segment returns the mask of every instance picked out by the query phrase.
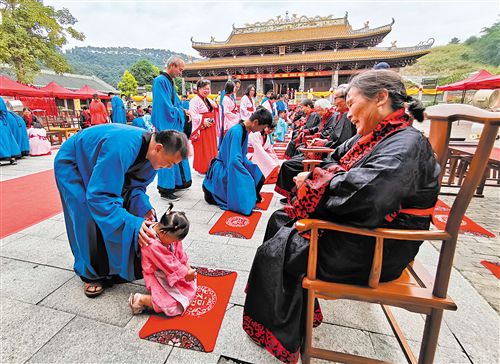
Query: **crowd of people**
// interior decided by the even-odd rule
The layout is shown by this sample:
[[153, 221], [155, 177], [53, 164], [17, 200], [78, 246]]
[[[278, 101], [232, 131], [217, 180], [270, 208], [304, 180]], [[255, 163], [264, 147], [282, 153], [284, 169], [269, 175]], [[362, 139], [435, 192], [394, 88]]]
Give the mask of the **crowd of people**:
[[10, 164], [17, 164], [17, 160], [26, 156], [35, 156], [46, 155], [51, 152], [51, 144], [47, 137], [46, 131], [38, 119], [29, 108], [23, 108], [22, 116], [15, 112], [8, 110], [4, 99], [0, 96], [0, 161], [6, 161]]
[[[132, 293], [128, 302], [134, 315], [149, 307], [168, 316], [183, 315], [196, 293], [196, 270], [191, 267], [182, 246], [182, 240], [189, 232], [189, 222], [185, 214], [170, 208], [159, 218], [146, 193], [147, 187], [157, 175], [160, 196], [170, 201], [179, 200], [175, 192], [191, 188], [191, 168], [188, 159], [192, 147], [192, 168], [203, 177], [202, 187], [206, 203], [249, 216], [261, 198], [260, 191], [264, 183], [276, 183], [276, 191], [283, 196], [283, 208], [274, 212], [268, 222], [263, 243], [257, 250], [248, 280], [242, 323], [245, 332], [278, 359], [287, 363], [297, 363], [304, 335], [305, 305], [301, 281], [306, 273], [309, 242], [307, 235], [298, 233], [293, 224], [299, 219], [314, 218], [368, 228], [429, 229], [431, 208], [436, 204], [440, 169], [428, 140], [412, 124], [414, 120], [422, 121], [424, 108], [420, 102], [408, 96], [400, 76], [391, 70], [379, 69], [365, 71], [335, 90], [333, 99], [304, 100], [291, 111], [286, 95], [267, 94], [257, 107], [255, 85], [248, 86], [238, 105], [237, 96], [241, 83], [237, 80], [228, 80], [219, 100], [210, 100], [210, 80], [202, 79], [196, 83], [196, 95], [188, 104], [177, 96], [173, 80], [181, 75], [185, 65], [182, 59], [174, 56], [169, 59], [164, 70], [153, 82], [153, 106], [144, 112], [152, 117], [143, 123], [135, 122], [140, 112], [133, 113], [132, 126], [118, 122], [108, 125], [97, 125], [78, 133], [63, 144], [55, 159], [55, 175], [63, 204], [68, 236], [75, 260], [74, 270], [84, 283], [84, 293], [89, 297], [100, 296], [110, 284], [144, 278], [149, 294]], [[320, 235], [317, 275], [321, 280], [367, 285], [373, 255], [374, 238], [331, 231]], [[396, 279], [418, 252], [419, 243], [386, 240], [380, 282]], [[311, 172], [303, 172], [303, 147], [332, 149]], [[277, 159], [272, 144], [287, 142], [284, 163]], [[113, 115], [123, 115], [120, 104], [112, 99]], [[322, 319], [321, 307], [316, 302], [315, 321], [319, 325]], [[144, 127], [149, 121], [154, 129]]]

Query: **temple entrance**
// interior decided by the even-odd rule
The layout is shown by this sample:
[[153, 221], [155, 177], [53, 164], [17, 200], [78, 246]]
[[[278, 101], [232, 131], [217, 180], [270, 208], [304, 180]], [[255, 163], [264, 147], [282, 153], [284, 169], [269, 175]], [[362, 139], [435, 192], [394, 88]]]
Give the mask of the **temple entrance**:
[[283, 94], [287, 93], [287, 90], [293, 88], [296, 92], [299, 88], [300, 80], [297, 78], [291, 78], [289, 79], [264, 79], [264, 93], [271, 90], [277, 94]]

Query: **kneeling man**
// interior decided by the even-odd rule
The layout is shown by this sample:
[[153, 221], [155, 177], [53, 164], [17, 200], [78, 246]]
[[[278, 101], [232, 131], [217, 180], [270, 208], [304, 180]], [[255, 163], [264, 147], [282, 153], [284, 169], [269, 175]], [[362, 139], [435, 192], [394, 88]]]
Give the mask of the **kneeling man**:
[[218, 156], [212, 160], [203, 183], [203, 189], [206, 201], [211, 204], [216, 204], [224, 210], [229, 210], [246, 215], [250, 215], [258, 200], [260, 202], [260, 190], [264, 182], [264, 177], [258, 166], [247, 159], [248, 146], [248, 134], [252, 132], [262, 132], [266, 127], [272, 125], [272, 114], [264, 108], [260, 107], [247, 120], [243, 121], [229, 129], [220, 146]]

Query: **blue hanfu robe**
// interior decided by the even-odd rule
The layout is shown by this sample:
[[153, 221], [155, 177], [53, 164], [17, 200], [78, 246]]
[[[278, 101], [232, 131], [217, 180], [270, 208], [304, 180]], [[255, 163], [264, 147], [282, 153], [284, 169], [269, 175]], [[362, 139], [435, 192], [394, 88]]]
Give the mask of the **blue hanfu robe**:
[[[168, 74], [161, 72], [153, 81], [152, 89], [153, 95], [153, 103], [151, 121], [157, 131], [168, 130], [175, 130], [183, 133], [185, 119], [185, 113], [180, 100], [176, 93], [173, 81]], [[172, 192], [176, 189], [184, 189], [190, 187], [192, 182], [191, 177], [191, 173], [188, 159], [186, 158], [170, 169], [163, 169], [158, 172], [158, 189], [160, 193], [165, 193]]]
[[210, 193], [215, 201], [221, 209], [233, 211], [245, 215], [250, 215], [257, 202], [257, 197], [260, 201], [260, 190], [264, 181], [264, 176], [257, 165], [248, 160], [247, 156], [248, 150], [248, 134], [243, 123], [242, 122], [230, 128], [223, 140], [219, 150], [218, 156], [212, 160], [203, 183], [203, 187]]
[[182, 101], [182, 106], [185, 110], [189, 110], [189, 100], [186, 100]]
[[20, 149], [22, 156], [27, 156], [30, 152], [30, 147], [28, 134], [25, 122], [23, 118], [14, 112], [8, 111], [7, 114], [7, 120], [13, 136]]
[[6, 105], [2, 97], [0, 97], [0, 160], [6, 160], [13, 158], [17, 158], [21, 157], [21, 152], [19, 147], [13, 135], [12, 134], [8, 119], [8, 113]]
[[132, 126], [133, 126], [144, 129], [144, 130], [149, 131], [143, 118], [144, 117], [138, 117], [132, 120]]
[[286, 111], [286, 109], [285, 104], [283, 100], [278, 100], [276, 103], [276, 108], [277, 112], [282, 111]]
[[111, 99], [111, 108], [112, 106], [111, 121], [114, 123], [120, 123], [125, 124], [127, 123], [126, 116], [126, 110], [123, 101], [120, 97], [115, 95]]
[[287, 132], [288, 128], [288, 126], [284, 119], [283, 118], [279, 118], [276, 128], [275, 132], [274, 133], [276, 140], [280, 142], [284, 142], [285, 140], [285, 136]]
[[138, 128], [120, 124], [104, 124], [88, 128], [69, 138], [61, 147], [54, 161], [54, 172], [63, 207], [68, 238], [75, 260], [74, 267], [75, 273], [87, 282], [117, 276], [129, 281], [140, 279], [142, 275], [138, 242], [138, 233], [146, 215], [152, 208], [145, 190], [157, 174], [146, 157], [151, 135]]

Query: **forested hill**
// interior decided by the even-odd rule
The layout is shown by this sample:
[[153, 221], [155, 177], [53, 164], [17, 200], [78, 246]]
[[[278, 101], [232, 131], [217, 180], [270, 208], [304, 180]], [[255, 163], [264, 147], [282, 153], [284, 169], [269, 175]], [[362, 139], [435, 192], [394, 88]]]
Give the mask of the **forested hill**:
[[188, 55], [167, 50], [159, 49], [140, 49], [125, 47], [94, 47], [88, 46], [86, 47], [76, 47], [66, 51], [64, 55], [72, 67], [74, 73], [89, 75], [95, 75], [115, 87], [120, 80], [125, 70], [129, 68], [140, 59], [146, 59], [158, 67], [163, 70], [165, 60], [174, 54], [182, 57], [187, 61]]

